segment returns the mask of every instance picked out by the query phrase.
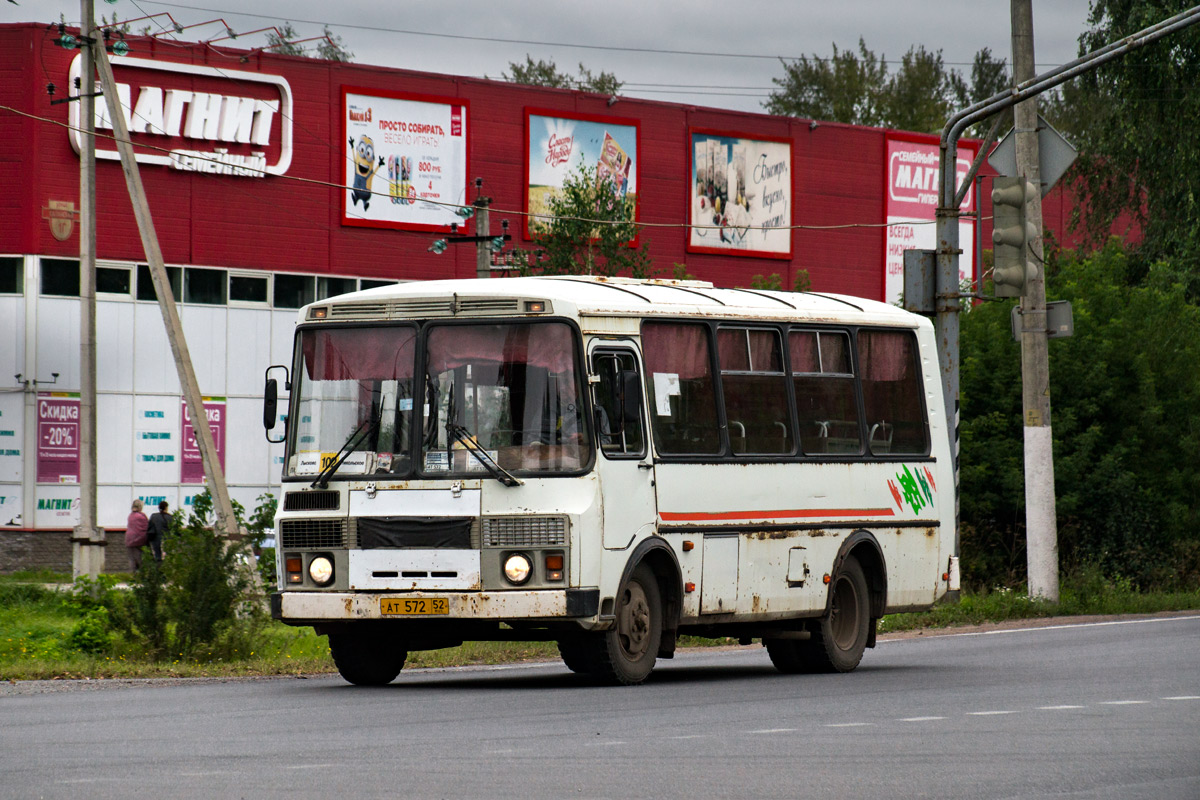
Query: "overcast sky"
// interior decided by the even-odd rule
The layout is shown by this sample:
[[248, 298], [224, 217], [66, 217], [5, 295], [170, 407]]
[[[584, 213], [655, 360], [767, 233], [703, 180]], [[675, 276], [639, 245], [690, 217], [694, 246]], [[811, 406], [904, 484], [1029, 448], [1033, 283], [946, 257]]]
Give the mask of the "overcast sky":
[[[194, 41], [223, 36], [220, 23], [200, 24], [221, 18], [237, 33], [291, 22], [299, 37], [319, 36], [325, 23], [353, 54], [355, 63], [497, 79], [514, 61], [523, 63], [526, 55], [555, 62], [562, 70], [574, 73], [580, 61], [594, 72], [609, 71], [625, 84], [622, 95], [758, 112], [782, 69], [778, 58], [831, 54], [833, 45], [853, 49], [861, 36], [870, 49], [896, 62], [914, 44], [941, 51], [947, 64], [968, 74], [974, 53], [987, 46], [995, 56], [1011, 59], [1009, 0], [721, 0], [610, 0], [583, 4], [569, 0], [404, 0], [388, 2], [361, 0], [205, 0], [200, 4], [143, 0], [95, 1], [96, 14], [128, 20], [166, 12], [181, 25], [192, 26], [177, 38]], [[1034, 3], [1035, 49], [1039, 72], [1077, 57], [1077, 38], [1086, 28], [1089, 0], [1039, 0]], [[80, 4], [71, 0], [1, 0], [0, 22], [79, 21]], [[263, 33], [238, 38], [236, 45], [250, 47], [265, 45]], [[164, 15], [133, 24], [134, 29], [171, 21]]]

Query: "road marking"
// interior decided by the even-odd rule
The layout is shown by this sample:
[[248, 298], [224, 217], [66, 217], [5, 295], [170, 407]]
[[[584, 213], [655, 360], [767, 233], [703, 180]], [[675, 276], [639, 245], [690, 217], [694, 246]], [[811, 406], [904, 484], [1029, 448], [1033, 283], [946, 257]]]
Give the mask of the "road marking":
[[990, 711], [985, 711], [967, 712], [967, 715], [981, 716], [1004, 715], [1014, 714], [1019, 713], [1019, 711], [1013, 710], [994, 710]]
[[[935, 634], [921, 638], [948, 637], [968, 637], [1035, 632], [1053, 630], [1061, 630], [1078, 628], [1141, 624], [1200, 620], [1200, 615], [1132, 620], [1123, 620], [1099, 622], [1052, 625], [1035, 627], [955, 633]], [[885, 641], [909, 641], [909, 639], [891, 639]]]
[[678, 740], [686, 740], [695, 739], [708, 738], [709, 735], [683, 735], [668, 737], [669, 739]]
[[591, 743], [589, 746], [605, 747], [612, 746], [622, 746], [628, 744], [626, 741], [611, 741]]
[[1200, 696], [1190, 695], [1185, 696], [1174, 696], [1164, 697], [1160, 699], [1171, 701], [1196, 700], [1200, 700]]
[[920, 716], [918, 717], [902, 718], [897, 721], [912, 722], [935, 721], [947, 719], [942, 716]]
[[838, 723], [828, 724], [824, 727], [838, 728], [861, 727], [875, 726], [875, 723], [861, 722], [850, 722], [848, 723]]
[[797, 729], [791, 728], [780, 728], [778, 729], [768, 729], [747, 731], [748, 734], [772, 734], [781, 733], [796, 732]]
[[1041, 710], [1060, 710], [1081, 709], [1085, 706], [1077, 705], [1055, 705], [1051, 706], [1047, 706], [1037, 707]]
[[304, 764], [284, 765], [284, 769], [292, 769], [296, 770], [305, 769], [323, 769], [338, 768], [344, 766], [339, 764], [329, 763], [327, 764]]
[[1118, 700], [1116, 701], [1100, 701], [1100, 705], [1113, 705], [1117, 706], [1130, 705], [1145, 704], [1149, 701], [1141, 700]]

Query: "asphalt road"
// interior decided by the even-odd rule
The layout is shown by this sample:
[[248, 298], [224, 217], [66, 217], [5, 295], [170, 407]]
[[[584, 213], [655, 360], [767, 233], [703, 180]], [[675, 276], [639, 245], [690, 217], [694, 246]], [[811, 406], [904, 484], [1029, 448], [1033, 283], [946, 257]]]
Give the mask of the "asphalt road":
[[375, 689], [354, 688], [335, 677], [192, 682], [100, 682], [8, 687], [0, 696], [0, 798], [233, 797], [728, 798], [1200, 798], [1200, 614], [965, 635], [932, 635], [880, 642], [852, 675], [779, 676], [761, 648], [684, 653], [659, 667], [646, 685], [629, 689], [588, 686], [557, 664], [403, 672], [392, 686]]

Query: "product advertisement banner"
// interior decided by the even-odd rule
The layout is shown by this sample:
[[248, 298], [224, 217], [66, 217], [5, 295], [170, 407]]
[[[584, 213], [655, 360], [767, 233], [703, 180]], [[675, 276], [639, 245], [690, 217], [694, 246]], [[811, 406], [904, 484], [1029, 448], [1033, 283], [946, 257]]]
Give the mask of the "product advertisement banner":
[[343, 111], [346, 191], [343, 195], [343, 224], [376, 227], [439, 229], [463, 220], [455, 212], [454, 204], [468, 203], [467, 190], [467, 104], [460, 100], [378, 93], [361, 93], [343, 89]]
[[[181, 451], [180, 482], [186, 484], [198, 484], [204, 482], [205, 474], [200, 451], [186, 402], [182, 400], [180, 404], [181, 412], [182, 446]], [[217, 398], [202, 398], [208, 422], [214, 441], [219, 462], [224, 471], [225, 465], [226, 400], [222, 397]]]
[[170, 484], [175, 482], [180, 469], [180, 447], [178, 443], [180, 418], [175, 411], [176, 398], [145, 394], [135, 399], [134, 424], [134, 460], [133, 473], [134, 481], [139, 484]]
[[758, 140], [704, 131], [692, 131], [690, 135], [691, 176], [689, 251], [724, 253], [786, 258], [791, 256], [792, 194], [791, 142]]
[[80, 399], [78, 393], [39, 393], [37, 397], [37, 483], [77, 483], [79, 479], [80, 457], [79, 433], [80, 429]]
[[[548, 215], [550, 198], [560, 193], [568, 178], [579, 178], [581, 167], [589, 170], [597, 181], [607, 179], [618, 197], [625, 199], [636, 218], [638, 127], [635, 121], [595, 117], [571, 117], [528, 111], [526, 121], [528, 146], [527, 163], [526, 211], [532, 215]], [[535, 217], [526, 217], [525, 238], [546, 224]]]
[[[886, 302], [899, 304], [903, 290], [903, 251], [907, 249], [936, 249], [935, 213], [937, 205], [939, 173], [939, 143], [934, 137], [923, 137], [919, 140], [888, 135], [886, 139], [886, 220], [888, 224], [886, 236], [884, 298]], [[976, 280], [975, 223], [973, 218], [959, 217], [959, 246], [962, 252], [959, 258], [960, 282]], [[977, 150], [976, 145], [959, 143], [957, 169], [959, 183], [964, 179]], [[967, 193], [960, 208], [963, 212], [976, 210], [976, 199], [973, 186]]]

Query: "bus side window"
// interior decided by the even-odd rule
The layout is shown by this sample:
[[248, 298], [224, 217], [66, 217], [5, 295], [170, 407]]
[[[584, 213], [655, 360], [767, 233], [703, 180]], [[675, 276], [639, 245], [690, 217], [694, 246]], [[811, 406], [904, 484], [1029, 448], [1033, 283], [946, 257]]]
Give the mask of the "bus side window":
[[802, 451], [807, 455], [829, 454], [856, 455], [862, 451], [855, 383], [847, 334], [839, 331], [792, 330], [789, 334], [789, 350]]
[[600, 377], [594, 391], [595, 425], [602, 452], [611, 457], [641, 457], [644, 453], [644, 428], [642, 420], [642, 404], [641, 379], [636, 360], [631, 352], [601, 351], [593, 355], [593, 372]]
[[761, 454], [791, 454], [794, 450], [786, 382], [779, 334], [776, 330], [733, 327], [723, 327], [718, 330], [717, 337], [722, 389], [729, 429], [731, 449], [734, 455]]
[[869, 330], [863, 328], [857, 335], [869, 448], [874, 455], [902, 454], [907, 455], [924, 455], [929, 450], [929, 439], [922, 398], [923, 392], [917, 359], [915, 338], [910, 332]]
[[653, 436], [659, 455], [716, 455], [722, 452], [722, 439], [717, 415], [716, 382], [713, 375], [709, 329], [706, 324], [689, 322], [644, 322], [642, 326], [642, 343], [648, 377], [647, 388], [649, 393]]

